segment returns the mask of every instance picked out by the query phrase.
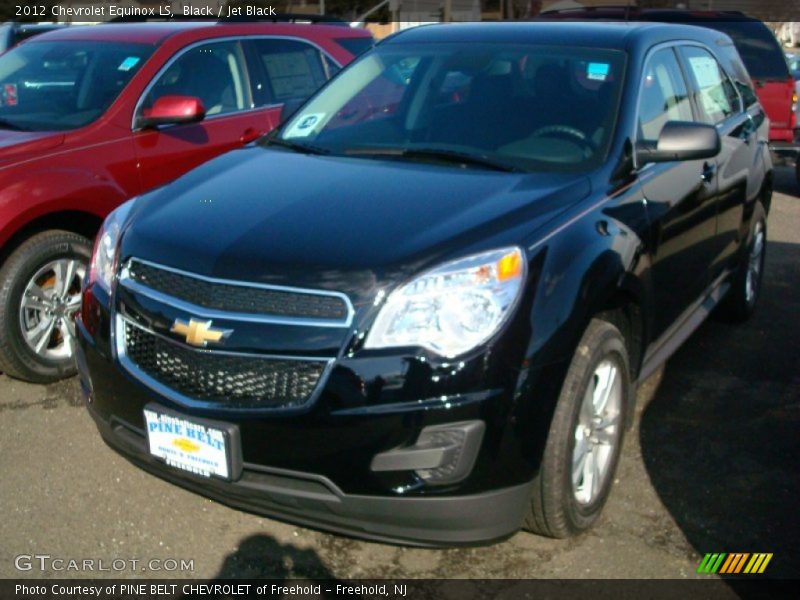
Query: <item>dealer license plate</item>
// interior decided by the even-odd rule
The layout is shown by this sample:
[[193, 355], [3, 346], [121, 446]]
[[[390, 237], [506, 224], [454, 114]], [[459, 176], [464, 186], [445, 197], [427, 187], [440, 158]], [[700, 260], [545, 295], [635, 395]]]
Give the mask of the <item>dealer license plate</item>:
[[144, 413], [146, 422], [150, 453], [166, 462], [170, 466], [206, 477], [217, 476], [230, 479], [230, 438], [226, 431], [188, 420], [178, 416], [159, 412], [145, 408]]

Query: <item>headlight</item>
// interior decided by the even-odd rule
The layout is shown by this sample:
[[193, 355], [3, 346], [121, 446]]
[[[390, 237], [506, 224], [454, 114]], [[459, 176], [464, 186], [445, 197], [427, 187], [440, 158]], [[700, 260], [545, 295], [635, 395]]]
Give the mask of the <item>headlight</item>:
[[391, 294], [380, 311], [365, 343], [365, 348], [378, 348], [408, 346], [421, 346], [448, 358], [463, 354], [483, 343], [496, 333], [507, 318], [522, 290], [526, 269], [524, 254], [518, 247], [509, 247], [468, 257], [447, 263], [414, 279]]
[[90, 271], [89, 284], [97, 283], [110, 292], [116, 266], [117, 252], [121, 230], [134, 201], [132, 200], [121, 205], [107, 216], [95, 240]]

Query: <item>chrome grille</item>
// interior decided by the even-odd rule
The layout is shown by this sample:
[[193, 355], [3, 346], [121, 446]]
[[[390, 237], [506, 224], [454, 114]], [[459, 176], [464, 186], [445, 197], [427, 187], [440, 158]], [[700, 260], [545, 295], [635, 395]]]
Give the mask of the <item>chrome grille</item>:
[[124, 336], [122, 361], [161, 385], [185, 399], [217, 404], [221, 407], [241, 409], [291, 408], [303, 405], [310, 399], [328, 364], [326, 360], [263, 357], [251, 355], [212, 352], [190, 349], [144, 329], [118, 316], [118, 334]]
[[160, 267], [147, 262], [134, 259], [128, 264], [127, 275], [131, 280], [148, 288], [200, 307], [234, 313], [243, 313], [288, 318], [348, 322], [351, 308], [345, 298], [338, 294], [325, 292], [299, 291], [272, 286], [264, 286], [235, 282], [228, 282], [195, 276]]

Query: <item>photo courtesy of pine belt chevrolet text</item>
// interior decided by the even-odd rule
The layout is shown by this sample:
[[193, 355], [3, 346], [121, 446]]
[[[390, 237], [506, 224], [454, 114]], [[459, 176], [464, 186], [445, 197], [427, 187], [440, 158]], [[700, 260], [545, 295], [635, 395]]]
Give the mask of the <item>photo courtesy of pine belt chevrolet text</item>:
[[258, 141], [222, 154], [179, 178], [122, 204], [107, 217], [96, 241], [82, 294], [76, 358], [88, 410], [105, 442], [144, 470], [225, 504], [324, 530], [397, 543], [436, 546], [495, 541], [520, 529], [563, 539], [592, 527], [611, 492], [624, 436], [633, 419], [636, 386], [659, 367], [712, 312], [732, 321], [745, 321], [755, 310], [762, 280], [773, 177], [768, 144], [770, 125], [731, 37], [713, 29], [681, 24], [522, 22], [421, 26], [393, 35], [353, 61], [300, 106], [283, 106], [283, 124]]

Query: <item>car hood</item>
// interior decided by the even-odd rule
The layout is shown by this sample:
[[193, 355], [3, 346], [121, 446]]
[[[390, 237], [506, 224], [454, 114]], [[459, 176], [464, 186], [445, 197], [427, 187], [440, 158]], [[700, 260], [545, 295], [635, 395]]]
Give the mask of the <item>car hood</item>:
[[403, 279], [435, 262], [490, 245], [521, 243], [538, 227], [588, 194], [591, 187], [587, 176], [556, 174], [517, 174], [404, 161], [304, 155], [283, 150], [254, 146], [222, 155], [167, 186], [140, 198], [134, 207], [121, 249], [123, 259], [134, 256], [205, 276], [277, 284], [340, 290], [357, 297], [371, 298], [377, 288]]
[[6, 130], [0, 130], [0, 164], [5, 165], [10, 160], [17, 159], [26, 154], [40, 152], [54, 148], [62, 144], [65, 137], [63, 133], [45, 132], [33, 132]]

